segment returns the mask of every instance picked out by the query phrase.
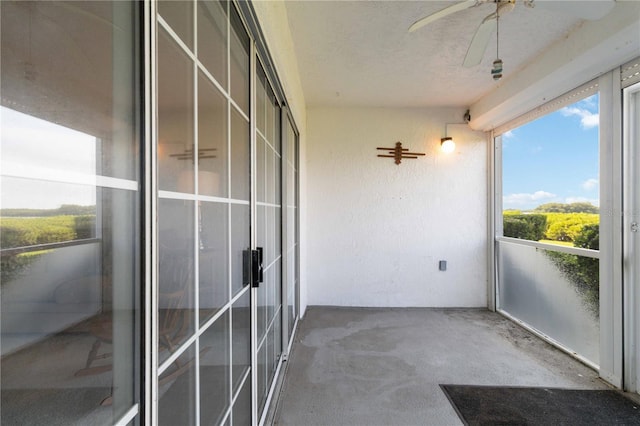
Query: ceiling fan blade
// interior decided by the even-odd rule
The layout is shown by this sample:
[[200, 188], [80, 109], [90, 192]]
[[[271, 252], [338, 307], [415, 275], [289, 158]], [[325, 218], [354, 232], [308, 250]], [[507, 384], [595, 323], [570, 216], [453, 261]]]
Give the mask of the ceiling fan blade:
[[615, 5], [615, 0], [566, 0], [562, 1], [544, 0], [530, 0], [525, 2], [525, 5], [531, 7], [539, 7], [543, 9], [586, 20], [598, 20], [609, 14]]
[[422, 27], [430, 23], [449, 15], [472, 7], [485, 1], [479, 0], [465, 0], [467, 1], [460, 2], [439, 11], [435, 13], [420, 19], [411, 25], [408, 30], [409, 32], [413, 32]]
[[463, 64], [463, 66], [468, 68], [477, 65], [481, 62], [491, 37], [495, 33], [497, 22], [495, 12], [485, 18], [475, 33], [467, 52]]

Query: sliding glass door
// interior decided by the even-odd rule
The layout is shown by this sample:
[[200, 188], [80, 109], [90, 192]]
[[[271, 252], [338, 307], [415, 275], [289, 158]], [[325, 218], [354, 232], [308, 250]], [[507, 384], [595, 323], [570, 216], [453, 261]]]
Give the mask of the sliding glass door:
[[298, 314], [297, 277], [297, 136], [290, 116], [283, 113], [284, 96], [249, 4], [214, 0], [174, 1], [1, 1], [0, 212], [0, 384], [2, 424], [57, 425], [81, 424], [248, 425], [263, 423], [280, 366]]
[[155, 298], [158, 403], [157, 416], [159, 424], [256, 424], [263, 421], [283, 351], [282, 160], [281, 101], [276, 95], [272, 78], [267, 75], [241, 15], [233, 2], [202, 1], [196, 2], [161, 1], [158, 5], [157, 26], [157, 182], [158, 186], [157, 291]]
[[0, 360], [1, 424], [53, 425], [139, 423], [141, 407], [142, 348], [141, 299], [144, 231], [141, 213], [141, 110], [139, 29], [139, 4], [131, 2], [1, 2], [1, 81], [2, 103], [0, 110], [1, 145], [0, 268], [1, 313]]
[[212, 1], [200, 2], [167, 2], [159, 2], [157, 59], [158, 97], [158, 290], [156, 295], [158, 374], [158, 423], [167, 425], [186, 424], [248, 424], [251, 419], [251, 348], [250, 285], [243, 263], [245, 252], [251, 248], [250, 121], [250, 40], [232, 3]]

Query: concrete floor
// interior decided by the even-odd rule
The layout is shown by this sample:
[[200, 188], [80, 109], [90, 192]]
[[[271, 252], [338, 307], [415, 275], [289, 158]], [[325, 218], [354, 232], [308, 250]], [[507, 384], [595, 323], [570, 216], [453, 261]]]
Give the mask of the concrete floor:
[[310, 307], [298, 330], [277, 405], [274, 424], [279, 425], [457, 425], [462, 424], [438, 384], [504, 385], [604, 389], [608, 386], [597, 377], [597, 373], [498, 314], [478, 309], [389, 309]]

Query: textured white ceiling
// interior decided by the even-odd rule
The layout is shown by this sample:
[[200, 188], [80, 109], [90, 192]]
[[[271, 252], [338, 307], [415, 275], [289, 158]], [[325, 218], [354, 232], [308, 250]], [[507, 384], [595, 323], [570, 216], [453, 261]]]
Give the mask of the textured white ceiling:
[[[500, 85], [493, 80], [489, 71], [496, 56], [496, 37], [492, 37], [483, 60], [477, 67], [464, 68], [462, 64], [469, 44], [475, 31], [485, 16], [496, 10], [494, 4], [485, 4], [446, 17], [410, 34], [407, 29], [416, 20], [453, 4], [449, 1], [288, 1], [286, 5], [291, 32], [294, 43], [306, 102], [312, 106], [370, 106], [409, 107], [432, 106], [468, 106]], [[515, 9], [500, 20], [500, 57], [504, 62], [504, 79], [515, 73], [556, 42], [564, 38], [582, 22], [574, 17], [550, 12], [541, 8], [528, 9], [518, 0]]]

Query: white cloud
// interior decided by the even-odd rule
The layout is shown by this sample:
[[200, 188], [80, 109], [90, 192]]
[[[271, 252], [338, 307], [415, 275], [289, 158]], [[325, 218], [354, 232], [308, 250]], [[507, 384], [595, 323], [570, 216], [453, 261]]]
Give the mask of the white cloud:
[[503, 197], [503, 202], [505, 206], [509, 205], [516, 206], [523, 206], [532, 203], [537, 202], [539, 203], [544, 200], [550, 200], [556, 197], [556, 194], [551, 193], [544, 191], [537, 191], [533, 193], [522, 193], [510, 194]]
[[513, 130], [510, 130], [502, 134], [502, 138], [505, 139], [509, 139], [514, 137], [515, 135]]
[[590, 129], [599, 126], [599, 113], [594, 113], [584, 108], [572, 107], [565, 107], [560, 110], [564, 116], [576, 116], [580, 117], [581, 121], [581, 125], [583, 129]]
[[590, 191], [599, 187], [599, 180], [594, 178], [591, 178], [582, 183], [582, 188], [588, 191]]

